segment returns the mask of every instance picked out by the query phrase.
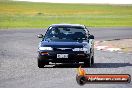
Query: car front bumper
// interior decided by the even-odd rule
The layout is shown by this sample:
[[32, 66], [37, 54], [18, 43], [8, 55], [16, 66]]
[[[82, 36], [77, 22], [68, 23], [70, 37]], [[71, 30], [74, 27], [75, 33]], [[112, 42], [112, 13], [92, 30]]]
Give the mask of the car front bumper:
[[[39, 55], [38, 58], [43, 61], [44, 60], [45, 61], [59, 63], [66, 62], [70, 63], [71, 62], [83, 62], [87, 59], [90, 59], [90, 54], [87, 54], [82, 51], [39, 51]], [[68, 58], [57, 58], [57, 54], [68, 54]]]

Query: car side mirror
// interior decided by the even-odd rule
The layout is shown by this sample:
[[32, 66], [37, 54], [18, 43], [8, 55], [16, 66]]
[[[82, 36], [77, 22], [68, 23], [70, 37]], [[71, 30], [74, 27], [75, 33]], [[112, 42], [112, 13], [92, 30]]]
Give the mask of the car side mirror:
[[43, 38], [43, 35], [42, 34], [38, 34], [37, 37], [39, 38]]
[[90, 34], [89, 39], [94, 39], [94, 37], [95, 36], [91, 35]]

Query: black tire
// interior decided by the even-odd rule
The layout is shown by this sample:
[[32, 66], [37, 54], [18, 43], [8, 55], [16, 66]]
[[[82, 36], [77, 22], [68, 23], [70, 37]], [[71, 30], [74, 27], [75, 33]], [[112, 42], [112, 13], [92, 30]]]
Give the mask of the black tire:
[[49, 62], [44, 60], [45, 59], [42, 59], [41, 55], [38, 55], [38, 59], [37, 57], [38, 61], [38, 67], [40, 68], [44, 68], [44, 66], [49, 64]]
[[[92, 50], [90, 49], [90, 58], [87, 58], [85, 62], [84, 61], [84, 66], [88, 67], [92, 67], [92, 66], [94, 63], [94, 56], [91, 56], [92, 54]], [[94, 52], [93, 51], [93, 53], [94, 53]]]
[[94, 56], [92, 56], [91, 60], [91, 64], [94, 65]]
[[44, 68], [45, 64], [44, 65], [42, 61], [38, 59], [38, 67], [40, 68]]
[[91, 57], [89, 60], [89, 58], [85, 60], [84, 65], [84, 66], [89, 67], [91, 67], [92, 66], [91, 61]]

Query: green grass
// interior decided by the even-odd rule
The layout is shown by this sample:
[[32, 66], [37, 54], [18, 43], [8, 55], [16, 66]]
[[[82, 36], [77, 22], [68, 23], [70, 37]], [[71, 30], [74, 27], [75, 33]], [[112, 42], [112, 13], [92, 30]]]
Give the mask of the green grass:
[[70, 23], [83, 24], [88, 26], [99, 27], [117, 27], [115, 26], [122, 27], [132, 27], [132, 5], [105, 5], [81, 4], [64, 4], [42, 3], [24, 2], [8, 1], [0, 0], [0, 28], [41, 28], [46, 27], [52, 24], [61, 23]]

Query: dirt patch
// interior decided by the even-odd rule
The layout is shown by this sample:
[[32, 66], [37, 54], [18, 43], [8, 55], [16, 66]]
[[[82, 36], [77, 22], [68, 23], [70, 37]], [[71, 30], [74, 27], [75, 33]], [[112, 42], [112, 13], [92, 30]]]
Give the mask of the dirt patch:
[[108, 46], [110, 48], [120, 48], [121, 50], [121, 51], [129, 53], [132, 53], [132, 39], [125, 39], [119, 40], [121, 39], [115, 39], [115, 40], [101, 41], [95, 41], [95, 46]]

